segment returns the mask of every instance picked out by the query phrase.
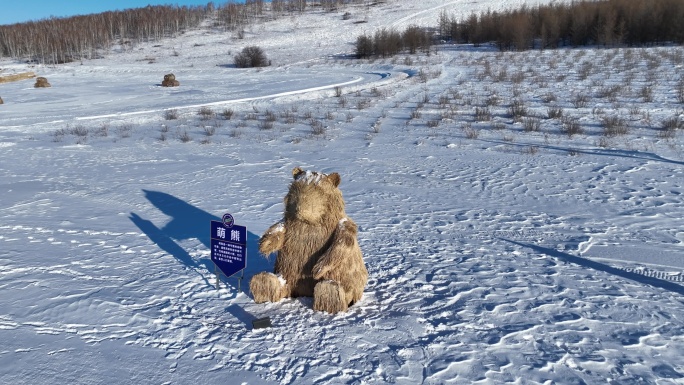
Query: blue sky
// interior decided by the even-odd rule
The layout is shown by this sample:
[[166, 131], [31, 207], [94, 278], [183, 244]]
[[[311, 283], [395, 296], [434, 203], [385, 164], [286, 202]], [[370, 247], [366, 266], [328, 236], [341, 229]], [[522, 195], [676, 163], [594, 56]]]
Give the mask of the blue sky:
[[[150, 4], [155, 5], [173, 4], [174, 5], [206, 5], [210, 0], [169, 0], [165, 1], [143, 0], [71, 0], [67, 1], [51, 0], [0, 0], [0, 25], [17, 23], [32, 20], [37, 20], [47, 18], [51, 16], [63, 17], [67, 16], [97, 13], [109, 10], [117, 10], [142, 7], [146, 6]], [[214, 1], [216, 5], [225, 3], [227, 1]]]

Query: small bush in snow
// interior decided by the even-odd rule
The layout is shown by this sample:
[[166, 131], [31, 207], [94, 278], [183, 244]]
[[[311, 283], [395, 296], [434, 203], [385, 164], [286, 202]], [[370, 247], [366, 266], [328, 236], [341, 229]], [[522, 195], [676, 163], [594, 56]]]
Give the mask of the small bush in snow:
[[234, 62], [237, 68], [242, 68], [265, 67], [270, 65], [270, 62], [261, 48], [257, 46], [249, 46], [244, 48], [241, 52], [234, 57]]
[[164, 113], [164, 119], [167, 120], [176, 120], [179, 118], [179, 114], [177, 110], [175, 109], [169, 109], [171, 110], [166, 110]]
[[234, 115], [234, 111], [231, 109], [224, 109], [220, 114], [222, 118], [226, 120], [230, 120], [233, 116]]
[[200, 120], [209, 120], [215, 116], [215, 112], [209, 107], [204, 106], [199, 109], [197, 114], [200, 116]]
[[549, 119], [553, 119], [560, 118], [563, 116], [563, 109], [560, 107], [551, 107], [547, 109], [547, 115]]
[[603, 129], [603, 135], [607, 137], [612, 137], [624, 135], [628, 134], [628, 129], [625, 120], [616, 116], [610, 116], [602, 119], [601, 122]]

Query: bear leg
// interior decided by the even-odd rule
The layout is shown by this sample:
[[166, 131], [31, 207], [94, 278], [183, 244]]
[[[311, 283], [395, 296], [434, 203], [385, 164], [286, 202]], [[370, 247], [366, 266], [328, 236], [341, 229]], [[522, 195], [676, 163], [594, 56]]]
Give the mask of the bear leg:
[[344, 289], [342, 287], [338, 282], [330, 280], [318, 282], [314, 289], [314, 298], [313, 309], [316, 311], [324, 311], [332, 314], [345, 311], [347, 310], [348, 306]]
[[250, 282], [250, 290], [256, 303], [271, 302], [277, 302], [285, 296], [284, 294], [285, 288], [278, 277], [272, 273], [262, 272], [255, 275]]

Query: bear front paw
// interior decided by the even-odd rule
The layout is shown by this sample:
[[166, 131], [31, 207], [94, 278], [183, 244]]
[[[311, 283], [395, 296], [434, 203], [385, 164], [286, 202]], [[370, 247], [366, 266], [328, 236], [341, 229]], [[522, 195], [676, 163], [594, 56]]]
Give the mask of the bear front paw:
[[279, 277], [271, 273], [263, 272], [253, 276], [250, 282], [250, 290], [256, 303], [271, 302], [276, 302], [280, 300], [284, 297], [285, 286]]

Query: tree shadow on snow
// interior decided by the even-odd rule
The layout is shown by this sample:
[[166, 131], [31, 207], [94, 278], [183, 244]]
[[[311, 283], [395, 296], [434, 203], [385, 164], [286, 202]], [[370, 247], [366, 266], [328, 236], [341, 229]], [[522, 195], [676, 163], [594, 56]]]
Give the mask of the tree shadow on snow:
[[626, 271], [601, 263], [588, 259], [569, 254], [553, 249], [531, 244], [526, 244], [507, 239], [500, 238], [501, 240], [512, 243], [519, 246], [529, 248], [539, 253], [554, 257], [564, 261], [611, 274], [627, 279], [659, 288], [683, 295], [684, 295], [684, 286], [664, 280], [652, 277], [645, 276], [635, 273]]
[[[215, 271], [215, 266], [209, 256], [196, 260], [175, 241], [197, 238], [209, 251], [210, 247], [210, 220], [220, 221], [221, 219], [178, 198], [166, 193], [155, 191], [143, 190], [146, 198], [163, 213], [170, 217], [170, 221], [160, 228], [153, 223], [132, 212], [128, 218], [158, 246], [185, 266], [198, 272], [210, 284], [209, 280]], [[263, 271], [273, 271], [273, 262], [262, 257], [258, 252], [258, 236], [248, 230], [247, 235], [247, 260], [242, 287], [244, 291], [250, 279], [257, 273]], [[223, 282], [228, 284], [237, 291], [237, 278], [226, 279], [223, 276]]]

